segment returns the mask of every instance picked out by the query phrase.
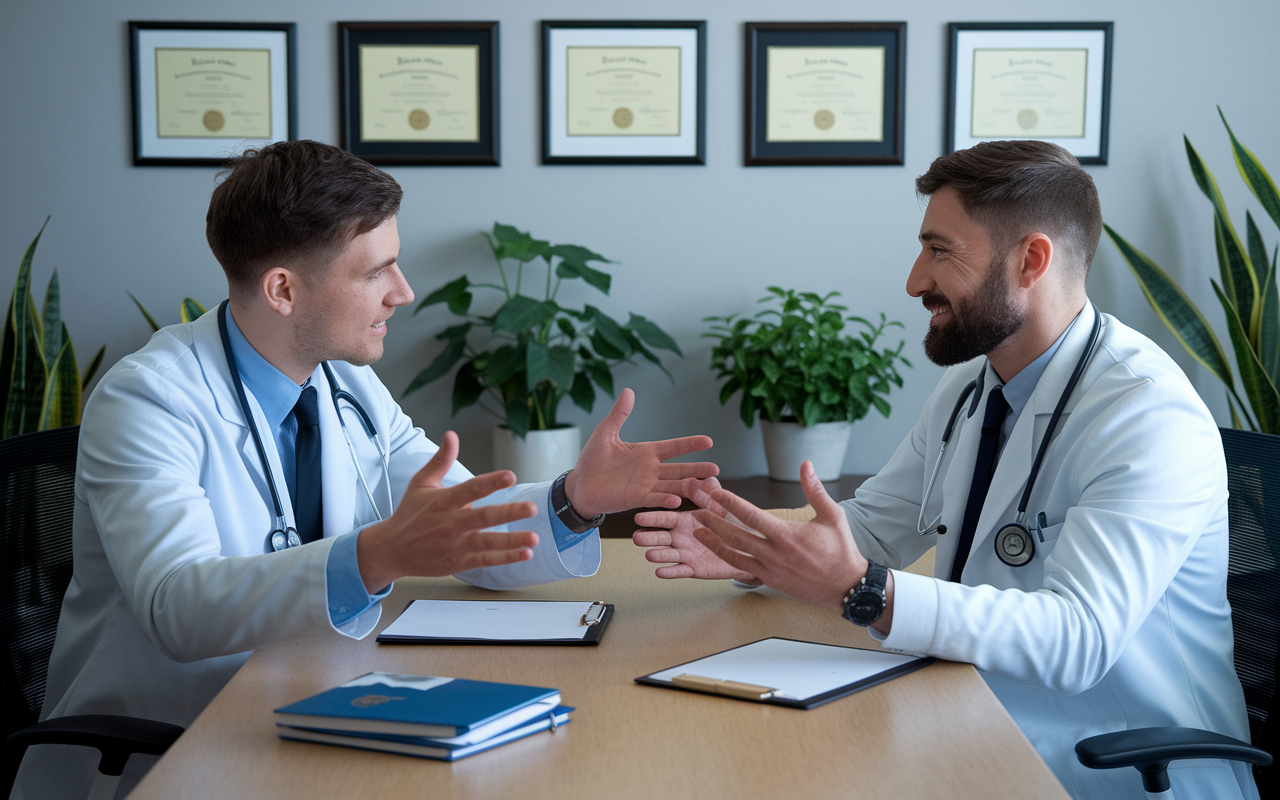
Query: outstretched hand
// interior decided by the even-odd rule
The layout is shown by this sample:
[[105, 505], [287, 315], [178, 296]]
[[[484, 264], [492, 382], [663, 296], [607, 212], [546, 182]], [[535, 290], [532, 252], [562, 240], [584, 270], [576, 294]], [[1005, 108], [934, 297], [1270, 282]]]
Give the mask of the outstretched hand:
[[620, 430], [634, 407], [635, 397], [631, 389], [623, 389], [609, 414], [596, 427], [583, 449], [575, 467], [566, 479], [565, 489], [569, 501], [579, 515], [589, 518], [601, 513], [612, 513], [639, 507], [679, 508], [682, 500], [679, 494], [682, 480], [689, 478], [706, 479], [718, 475], [718, 467], [712, 462], [663, 463], [673, 458], [711, 448], [712, 440], [706, 436], [691, 436], [652, 442], [628, 443], [620, 440]]
[[866, 573], [867, 559], [859, 552], [842, 509], [825, 491], [810, 462], [806, 461], [801, 468], [801, 483], [806, 497], [817, 513], [815, 518], [806, 522], [786, 521], [772, 515], [724, 489], [713, 491], [711, 497], [746, 526], [736, 525], [708, 508], [691, 512], [701, 524], [693, 532], [693, 536], [713, 554], [730, 566], [759, 578], [766, 585], [806, 602], [842, 610], [844, 594]]
[[[651, 548], [644, 555], [652, 563], [663, 564], [654, 573], [660, 578], [694, 578], [712, 580], [734, 579], [753, 584], [758, 580], [749, 573], [731, 566], [713, 553], [694, 536], [694, 531], [700, 524], [689, 511], [646, 511], [636, 515], [636, 523], [644, 528], [633, 533], [633, 541], [637, 546]], [[715, 477], [702, 480], [687, 478], [681, 484], [681, 494], [712, 514], [722, 517], [728, 512], [712, 498], [710, 493], [721, 488]]]
[[435, 455], [413, 478], [391, 517], [360, 532], [356, 551], [362, 577], [368, 591], [377, 591], [402, 576], [443, 576], [472, 569], [530, 560], [539, 535], [531, 531], [502, 532], [485, 530], [537, 515], [537, 506], [529, 501], [472, 507], [472, 503], [516, 483], [512, 471], [491, 472], [442, 489], [442, 482], [457, 458], [458, 436], [451, 430], [445, 434]]

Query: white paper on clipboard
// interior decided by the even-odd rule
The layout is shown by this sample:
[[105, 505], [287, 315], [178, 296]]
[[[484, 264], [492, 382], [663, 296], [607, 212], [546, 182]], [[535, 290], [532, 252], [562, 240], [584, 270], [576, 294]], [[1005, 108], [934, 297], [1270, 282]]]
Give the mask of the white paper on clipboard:
[[382, 632], [382, 636], [415, 638], [470, 639], [493, 641], [511, 641], [585, 639], [592, 626], [582, 624], [582, 620], [594, 604], [590, 601], [458, 601], [418, 599], [409, 604], [403, 613]]
[[913, 656], [777, 638], [769, 638], [649, 675], [651, 680], [668, 681], [680, 674], [690, 674], [721, 680], [727, 680], [775, 689], [775, 695], [784, 699], [805, 700], [858, 682], [919, 659]]

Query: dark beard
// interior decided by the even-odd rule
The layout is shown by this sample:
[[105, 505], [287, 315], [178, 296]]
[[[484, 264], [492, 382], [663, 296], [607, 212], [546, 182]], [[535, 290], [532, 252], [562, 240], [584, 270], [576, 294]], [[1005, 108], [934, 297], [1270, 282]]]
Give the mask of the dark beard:
[[1024, 325], [1026, 314], [1014, 304], [1012, 294], [1004, 277], [1004, 258], [994, 260], [989, 266], [988, 272], [972, 298], [958, 302], [948, 300], [941, 294], [930, 292], [922, 295], [921, 299], [925, 306], [950, 304], [951, 320], [943, 326], [930, 328], [924, 340], [925, 353], [930, 360], [940, 366], [953, 366], [991, 352]]

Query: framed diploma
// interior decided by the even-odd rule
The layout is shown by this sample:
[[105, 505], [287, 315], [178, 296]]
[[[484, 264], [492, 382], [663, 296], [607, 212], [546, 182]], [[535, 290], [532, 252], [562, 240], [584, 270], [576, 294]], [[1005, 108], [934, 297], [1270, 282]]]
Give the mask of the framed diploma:
[[1066, 148], [1083, 164], [1107, 164], [1107, 155], [1113, 22], [1071, 23], [950, 23], [951, 51], [947, 114], [946, 148], [949, 153], [989, 140], [1032, 139], [1048, 141]]
[[342, 147], [376, 165], [499, 165], [498, 66], [498, 22], [340, 22]]
[[543, 62], [543, 164], [705, 164], [706, 21], [542, 21]]
[[219, 23], [130, 21], [130, 32], [135, 165], [218, 165], [247, 148], [296, 138], [295, 48], [294, 23]]
[[744, 162], [748, 166], [904, 164], [905, 22], [839, 23], [746, 23], [745, 135]]

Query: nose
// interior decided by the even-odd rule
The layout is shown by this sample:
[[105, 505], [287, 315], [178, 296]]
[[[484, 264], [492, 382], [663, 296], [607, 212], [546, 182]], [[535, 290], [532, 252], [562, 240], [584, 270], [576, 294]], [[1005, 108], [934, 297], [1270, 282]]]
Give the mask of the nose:
[[927, 264], [928, 251], [924, 250], [916, 259], [908, 276], [906, 284], [906, 292], [913, 297], [919, 297], [937, 286], [928, 273]]
[[408, 305], [414, 300], [415, 296], [413, 291], [397, 264], [392, 267], [394, 271], [394, 280], [392, 289], [389, 293], [387, 299], [387, 304], [396, 307]]

